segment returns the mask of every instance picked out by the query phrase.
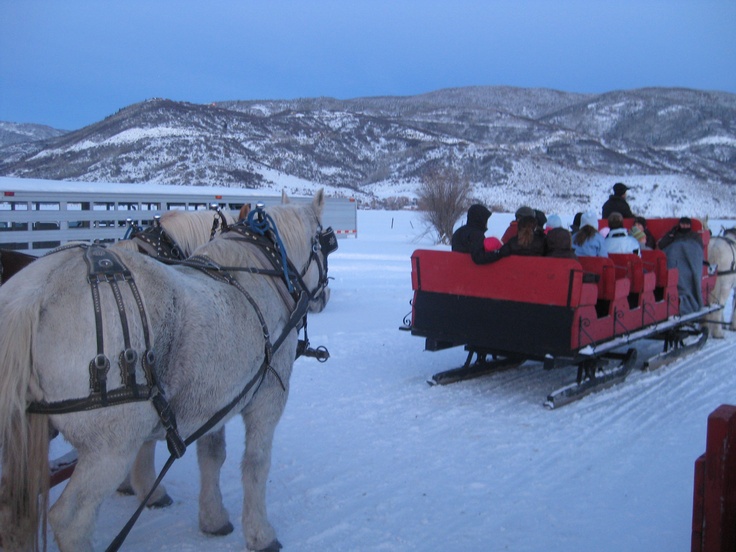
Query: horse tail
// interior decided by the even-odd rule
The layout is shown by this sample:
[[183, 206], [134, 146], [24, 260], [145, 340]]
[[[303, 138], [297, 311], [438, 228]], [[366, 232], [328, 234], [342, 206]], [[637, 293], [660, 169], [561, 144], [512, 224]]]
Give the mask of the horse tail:
[[[28, 396], [38, 397], [40, 393], [37, 379], [32, 369], [32, 353], [39, 316], [40, 305], [30, 294], [22, 293], [10, 298], [11, 293], [0, 294], [0, 384], [0, 452], [2, 456], [2, 478], [0, 490], [0, 533], [5, 549], [25, 549], [39, 550], [39, 527], [42, 522], [45, 528], [48, 506], [49, 476], [49, 436], [48, 415], [26, 414]], [[2, 292], [11, 286], [10, 282], [3, 286]], [[46, 544], [44, 531], [44, 549]]]

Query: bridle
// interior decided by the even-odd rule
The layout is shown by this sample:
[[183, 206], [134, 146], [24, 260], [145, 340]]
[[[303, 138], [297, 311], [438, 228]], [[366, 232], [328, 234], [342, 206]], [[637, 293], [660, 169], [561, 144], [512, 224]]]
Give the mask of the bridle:
[[[274, 221], [265, 211], [263, 204], [259, 203], [249, 214], [247, 218], [232, 225], [228, 224], [220, 208], [215, 209], [220, 218], [221, 233], [225, 234], [231, 230], [238, 234], [235, 239], [256, 244], [266, 252], [273, 265], [273, 269], [227, 267], [228, 270], [243, 270], [253, 273], [282, 277], [289, 291], [293, 296], [297, 291], [306, 293], [310, 302], [315, 301], [322, 295], [329, 282], [328, 273], [328, 256], [338, 248], [337, 238], [331, 226], [324, 230], [316, 216], [316, 231], [312, 237], [309, 257], [299, 271], [288, 258]], [[317, 265], [318, 279], [314, 288], [310, 289], [304, 280], [313, 262]], [[216, 229], [213, 223], [213, 236]]]
[[151, 226], [144, 228], [137, 227], [132, 224], [132, 220], [129, 218], [129, 227], [124, 238], [134, 241], [138, 247], [139, 252], [162, 261], [174, 261], [183, 260], [186, 256], [176, 241], [165, 229], [162, 225], [160, 215], [155, 215], [153, 223]]

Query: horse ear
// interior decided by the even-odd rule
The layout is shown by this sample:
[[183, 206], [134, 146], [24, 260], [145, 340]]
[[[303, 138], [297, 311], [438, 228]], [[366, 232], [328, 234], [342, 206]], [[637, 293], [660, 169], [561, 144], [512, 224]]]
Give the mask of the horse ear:
[[313, 202], [313, 206], [317, 214], [321, 219], [322, 212], [325, 204], [324, 189], [320, 188], [314, 196]]
[[281, 201], [282, 205], [289, 204], [290, 202], [285, 190], [282, 190], [282, 192]]

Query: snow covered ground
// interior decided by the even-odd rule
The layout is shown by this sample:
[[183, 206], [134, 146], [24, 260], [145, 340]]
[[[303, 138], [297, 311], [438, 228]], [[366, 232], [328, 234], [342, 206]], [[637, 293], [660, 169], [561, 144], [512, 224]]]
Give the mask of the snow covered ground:
[[[518, 369], [444, 387], [429, 387], [425, 379], [439, 371], [461, 365], [466, 356], [461, 347], [436, 353], [423, 352], [423, 340], [398, 329], [411, 306], [410, 253], [418, 247], [432, 247], [415, 212], [358, 211], [359, 238], [342, 240], [330, 260], [332, 299], [325, 312], [310, 317], [309, 334], [313, 345], [327, 345], [332, 356], [326, 364], [301, 358], [295, 367], [289, 401], [276, 435], [267, 499], [270, 518], [286, 551], [361, 551], [674, 552], [690, 550], [694, 460], [704, 451], [707, 415], [722, 403], [736, 403], [736, 335], [709, 341], [700, 353], [653, 372], [633, 372], [625, 383], [551, 412], [541, 406], [547, 393], [574, 378], [574, 370], [544, 371], [539, 363], [526, 363]], [[164, 482], [175, 503], [165, 510], [145, 511], [127, 539], [123, 551], [232, 551], [245, 549], [239, 520], [242, 500], [239, 465], [244, 439], [243, 425], [237, 417], [227, 425], [228, 455], [221, 481], [224, 498], [236, 530], [227, 537], [205, 537], [197, 528], [198, 476], [194, 449], [174, 464]], [[94, 535], [95, 548], [103, 551], [136, 508], [134, 497], [113, 496], [104, 503]], [[493, 215], [489, 234], [501, 235], [509, 217]], [[156, 459], [160, 468], [168, 455], [162, 442]]]

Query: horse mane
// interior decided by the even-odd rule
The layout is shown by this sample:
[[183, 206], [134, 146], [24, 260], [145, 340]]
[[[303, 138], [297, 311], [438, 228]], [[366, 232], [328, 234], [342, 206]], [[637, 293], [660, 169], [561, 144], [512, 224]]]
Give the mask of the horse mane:
[[[273, 219], [284, 244], [287, 249], [287, 253], [290, 257], [296, 253], [288, 250], [288, 244], [297, 244], [299, 239], [303, 240], [305, 236], [309, 236], [309, 222], [303, 218], [298, 216], [292, 216], [298, 208], [295, 204], [288, 203], [270, 208], [267, 212]], [[300, 262], [305, 262], [305, 259]]]
[[[159, 222], [179, 246], [185, 256], [189, 256], [197, 247], [209, 241], [214, 220], [219, 220], [219, 215], [214, 211], [168, 211], [162, 214]], [[236, 223], [236, 217], [230, 212], [222, 211], [229, 225]]]

